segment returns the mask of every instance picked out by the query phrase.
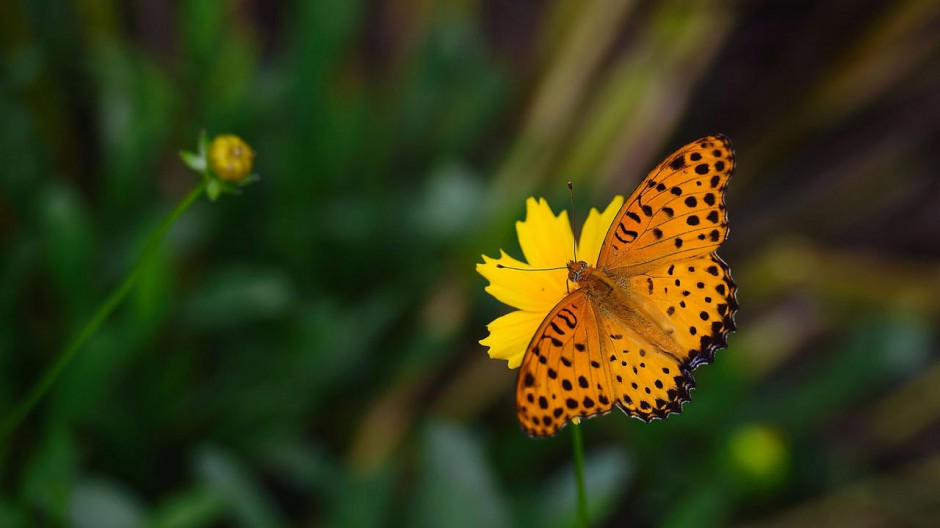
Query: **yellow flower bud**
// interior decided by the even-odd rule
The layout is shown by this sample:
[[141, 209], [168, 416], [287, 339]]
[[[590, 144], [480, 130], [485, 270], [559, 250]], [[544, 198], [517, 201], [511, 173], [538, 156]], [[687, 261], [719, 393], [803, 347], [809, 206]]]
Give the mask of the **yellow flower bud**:
[[238, 136], [228, 134], [215, 137], [209, 147], [208, 156], [209, 164], [213, 171], [223, 180], [234, 182], [238, 182], [242, 180], [251, 172], [254, 158], [254, 153], [247, 143]]
[[789, 448], [784, 438], [775, 428], [762, 424], [750, 424], [739, 428], [730, 435], [730, 454], [735, 468], [753, 485], [772, 485], [780, 481], [787, 469], [789, 458]]

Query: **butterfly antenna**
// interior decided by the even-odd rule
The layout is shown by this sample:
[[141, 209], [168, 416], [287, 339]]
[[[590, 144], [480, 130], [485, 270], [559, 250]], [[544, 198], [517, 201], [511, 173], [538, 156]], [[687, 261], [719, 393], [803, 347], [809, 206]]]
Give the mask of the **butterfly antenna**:
[[502, 269], [506, 269], [522, 271], [555, 271], [560, 270], [567, 269], [567, 266], [556, 267], [548, 268], [522, 268], [506, 266], [501, 264], [496, 264], [496, 267]]
[[572, 209], [571, 207], [571, 220], [573, 227], [573, 232], [574, 236], [573, 243], [573, 247], [574, 261], [578, 263], [577, 252], [577, 223], [576, 218], [574, 197], [573, 190], [573, 184], [569, 180], [567, 184], [571, 200]]

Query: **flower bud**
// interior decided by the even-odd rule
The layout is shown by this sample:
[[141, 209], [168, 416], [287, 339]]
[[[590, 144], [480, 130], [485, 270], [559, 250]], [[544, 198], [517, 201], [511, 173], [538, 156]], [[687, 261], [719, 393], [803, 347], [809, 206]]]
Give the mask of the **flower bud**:
[[222, 180], [233, 182], [240, 182], [251, 172], [254, 158], [254, 153], [247, 143], [237, 136], [225, 133], [214, 138], [209, 146], [208, 155], [209, 164], [213, 172]]

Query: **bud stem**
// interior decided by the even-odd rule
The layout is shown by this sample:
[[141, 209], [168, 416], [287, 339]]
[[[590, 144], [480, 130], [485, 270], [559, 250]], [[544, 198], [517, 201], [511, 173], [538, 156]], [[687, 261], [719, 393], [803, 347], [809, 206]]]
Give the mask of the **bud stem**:
[[146, 264], [152, 257], [160, 243], [175, 222], [205, 191], [206, 183], [202, 182], [183, 199], [157, 229], [149, 237], [141, 255], [130, 272], [124, 280], [97, 309], [93, 316], [59, 354], [55, 362], [46, 371], [40, 380], [32, 389], [26, 398], [19, 402], [0, 424], [0, 458], [2, 460], [8, 438], [16, 428], [50, 389], [81, 347], [98, 329], [106, 320], [135, 284]]

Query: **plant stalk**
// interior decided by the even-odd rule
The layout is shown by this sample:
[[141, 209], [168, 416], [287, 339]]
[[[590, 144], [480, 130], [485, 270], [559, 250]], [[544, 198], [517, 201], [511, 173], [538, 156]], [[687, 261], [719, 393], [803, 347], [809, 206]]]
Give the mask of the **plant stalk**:
[[580, 422], [571, 424], [575, 471], [578, 500], [578, 511], [579, 525], [583, 528], [587, 528], [589, 525], [588, 519], [587, 498], [585, 486], [583, 452], [583, 442]]
[[0, 426], [0, 452], [12, 433], [50, 389], [86, 341], [97, 331], [136, 283], [147, 262], [151, 259], [162, 240], [175, 222], [205, 191], [206, 185], [203, 181], [187, 195], [183, 199], [157, 229], [149, 237], [141, 255], [129, 274], [98, 308], [92, 317], [59, 354], [55, 362], [47, 370], [25, 399], [21, 400], [5, 418]]

